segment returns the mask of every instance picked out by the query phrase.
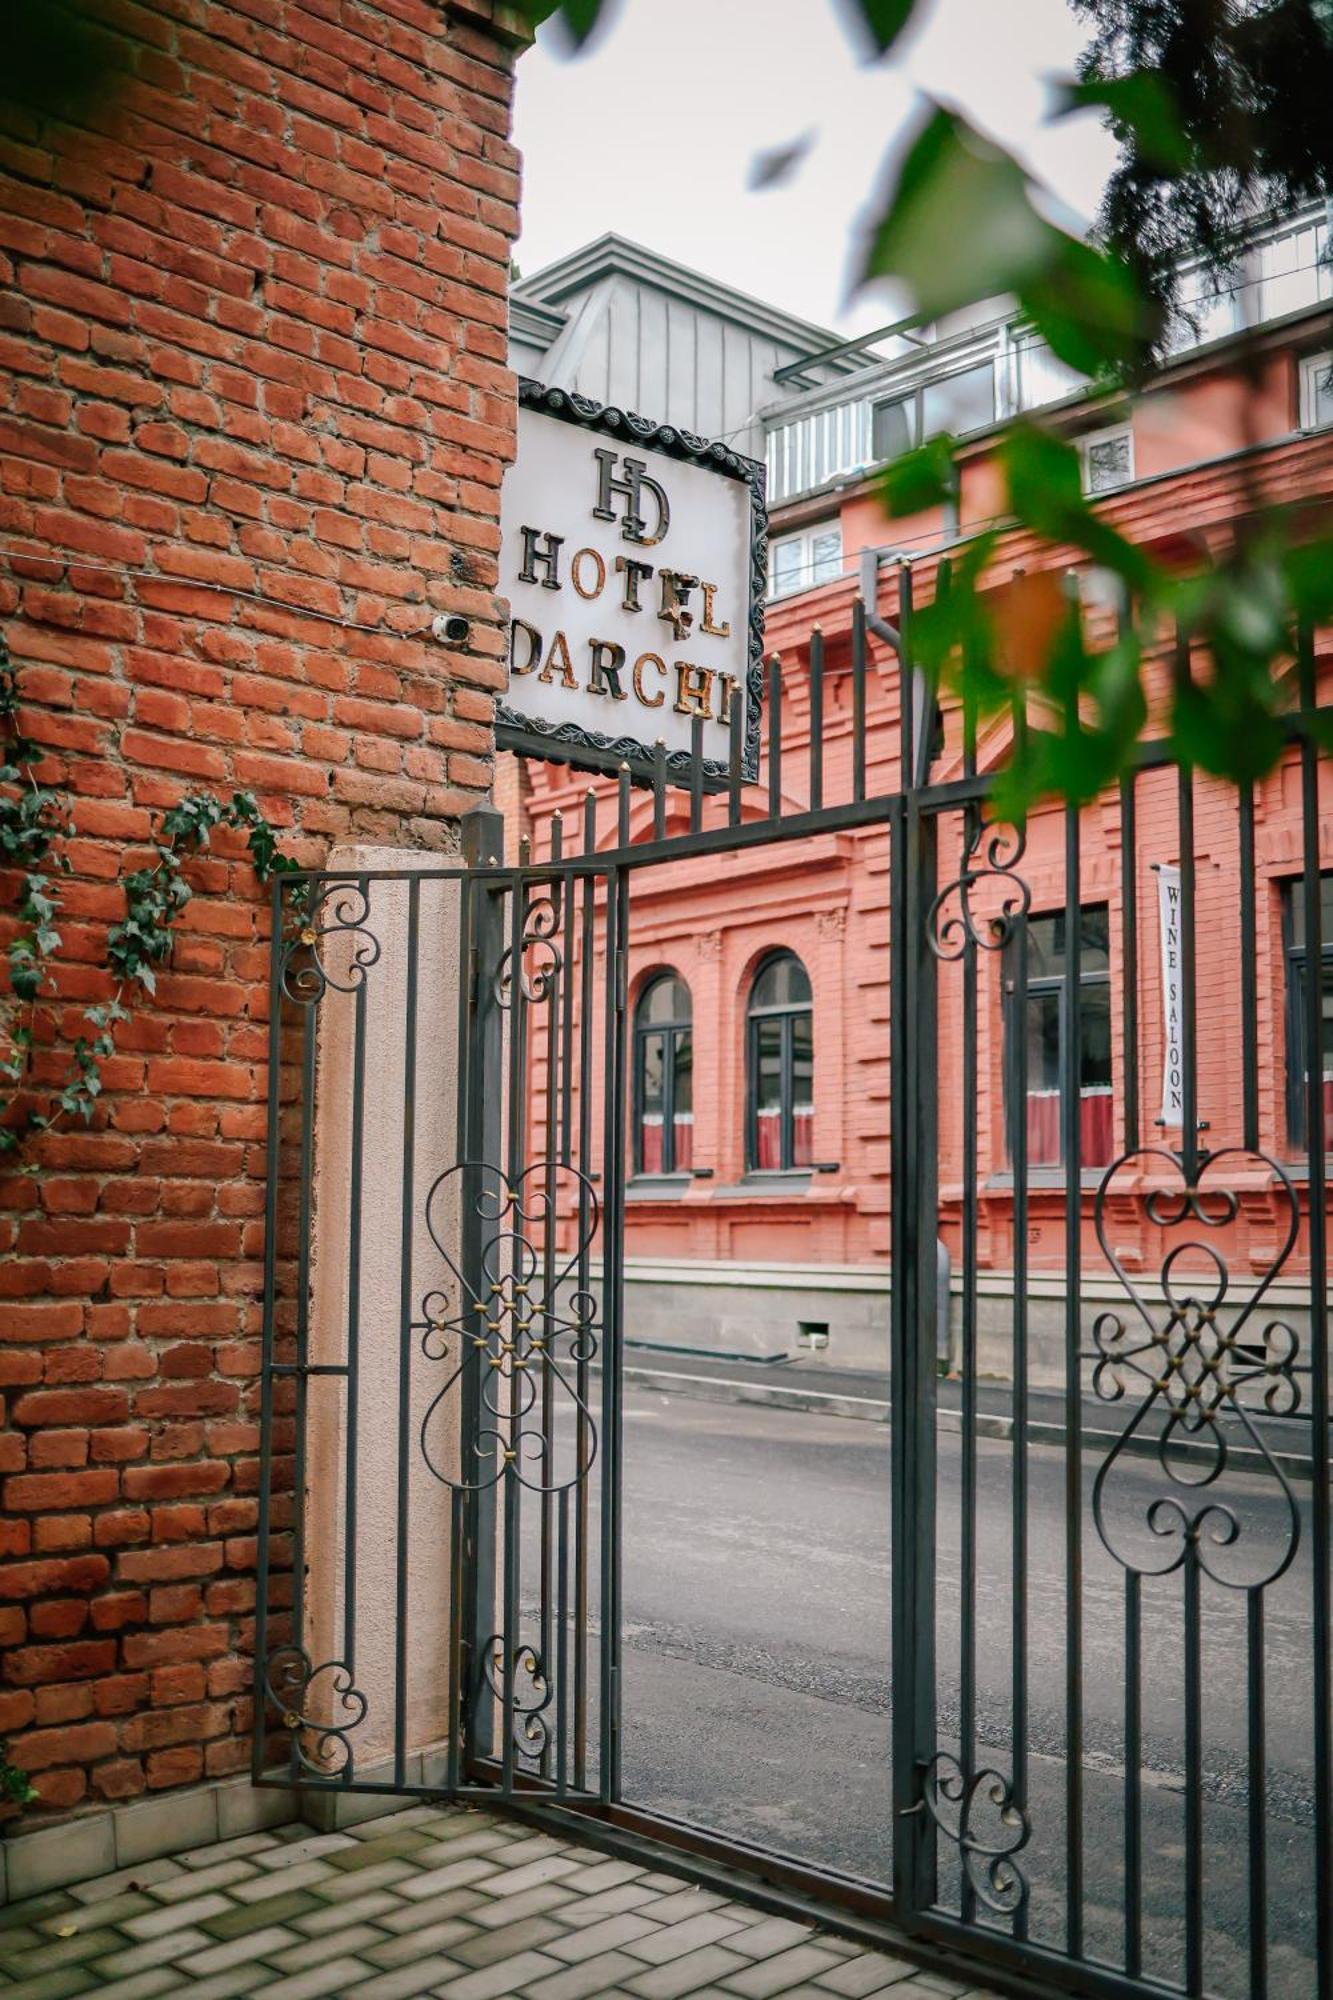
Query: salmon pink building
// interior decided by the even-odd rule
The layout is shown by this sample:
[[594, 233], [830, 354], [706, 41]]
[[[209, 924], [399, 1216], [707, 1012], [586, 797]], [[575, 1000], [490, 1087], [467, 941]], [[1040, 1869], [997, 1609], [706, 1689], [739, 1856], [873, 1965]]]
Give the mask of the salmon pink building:
[[[840, 343], [613, 238], [518, 286], [511, 305], [513, 358], [524, 373], [735, 443], [767, 458], [770, 532], [767, 640], [782, 724], [779, 771], [767, 764], [742, 816], [766, 814], [774, 783], [784, 812], [906, 783], [896, 636], [915, 604], [930, 601], [942, 557], [999, 511], [993, 444], [1006, 419], [1029, 410], [1078, 446], [1087, 487], [1117, 530], [1180, 567], [1228, 541], [1247, 514], [1278, 501], [1317, 519], [1333, 495], [1333, 298], [1322, 207], [1261, 231], [1231, 289], [1213, 295], [1186, 274], [1191, 312], [1166, 366], [1133, 397], [1092, 395], [1001, 302], [880, 342]], [[938, 978], [940, 1345], [954, 1356], [966, 1306], [981, 1372], [1008, 1373], [1016, 1295], [1022, 1299], [1033, 1380], [1059, 1376], [1068, 1292], [1065, 1064], [1074, 1063], [1083, 1247], [1077, 1289], [1086, 1328], [1124, 1295], [1111, 1258], [1160, 1300], [1162, 1230], [1140, 1192], [1155, 1169], [1141, 1149], [1179, 1150], [1191, 1094], [1200, 1150], [1227, 1148], [1236, 1211], [1219, 1221], [1228, 1263], [1264, 1286], [1265, 1326], [1305, 1323], [1309, 1265], [1279, 1242], [1289, 1209], [1282, 1175], [1303, 1186], [1303, 1089], [1312, 1060], [1333, 1080], [1333, 1038], [1309, 1050], [1302, 1001], [1313, 979], [1333, 1020], [1333, 957], [1307, 962], [1297, 881], [1303, 864], [1300, 774], [1294, 753], [1249, 794], [1163, 766], [1069, 817], [1061, 805], [1036, 810], [1025, 829], [984, 828], [973, 806], [938, 816], [938, 905], [929, 922]], [[643, 872], [635, 878], [630, 985], [626, 1334], [629, 1341], [765, 1359], [806, 1353], [838, 1368], [885, 1365], [890, 1285], [889, 842], [883, 827], [862, 827]], [[1071, 588], [1107, 644], [1120, 612], [1113, 579], [999, 525], [993, 602], [1018, 658]], [[876, 492], [881, 463], [942, 429], [966, 439], [953, 506], [890, 522]], [[592, 780], [562, 765], [509, 762], [497, 785], [514, 835], [547, 852], [555, 819], [578, 821]], [[970, 741], [949, 700], [911, 729], [936, 788], [1004, 760], [1008, 721]], [[1198, 1069], [1181, 1079], [1182, 892], [1194, 912], [1188, 998], [1197, 1024]], [[1333, 791], [1320, 771], [1319, 853], [1333, 871]], [[850, 666], [861, 620], [870, 664], [860, 718]], [[1068, 883], [1077, 869], [1078, 978], [1071, 986]], [[606, 845], [614, 839], [610, 786], [592, 782]], [[644, 792], [630, 806], [635, 838], [649, 834], [654, 804]], [[1163, 685], [1174, 664], [1167, 633], [1151, 670]], [[1109, 1168], [1133, 1152], [1107, 1186], [1098, 1238], [1093, 1205]], [[683, 793], [668, 804], [667, 829], [686, 824]]]

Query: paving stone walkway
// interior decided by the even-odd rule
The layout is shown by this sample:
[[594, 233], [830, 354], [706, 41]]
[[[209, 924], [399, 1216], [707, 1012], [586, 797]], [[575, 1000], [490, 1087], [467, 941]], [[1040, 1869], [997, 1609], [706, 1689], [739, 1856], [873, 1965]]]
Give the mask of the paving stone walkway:
[[776, 1918], [685, 1882], [480, 1812], [421, 1806], [329, 1835], [296, 1825], [246, 1836], [12, 1904], [0, 1913], [0, 2000], [58, 2000], [96, 1992], [101, 2000], [230, 1999], [262, 1992], [267, 2000], [405, 2000], [422, 1994], [458, 2000], [595, 2000], [595, 1996], [633, 1996], [633, 2000], [839, 2000], [891, 1994], [893, 2000], [995, 1997], [791, 1920]]

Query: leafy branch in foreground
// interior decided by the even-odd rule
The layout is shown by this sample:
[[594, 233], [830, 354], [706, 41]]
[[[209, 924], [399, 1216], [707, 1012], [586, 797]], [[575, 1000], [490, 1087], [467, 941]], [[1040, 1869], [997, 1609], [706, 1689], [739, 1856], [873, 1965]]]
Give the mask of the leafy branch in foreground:
[[[953, 108], [927, 100], [865, 227], [862, 279], [904, 287], [923, 322], [990, 298], [1013, 296], [1021, 319], [1095, 391], [1135, 385], [1170, 343], [1180, 261], [1188, 253], [1220, 279], [1263, 208], [1285, 209], [1333, 187], [1333, 0], [1073, 0], [1094, 31], [1079, 77], [1058, 92], [1054, 116], [1092, 109], [1107, 118], [1123, 150], [1094, 244], [1058, 224], [1025, 167]], [[1333, 616], [1333, 542], [1245, 486], [1231, 545], [1183, 576], [1119, 534], [1083, 496], [1077, 454], [1060, 438], [1026, 421], [1002, 436], [997, 447], [1009, 523], [1036, 538], [1038, 572], [997, 592], [990, 570], [999, 535], [979, 533], [940, 565], [935, 603], [919, 608], [913, 627], [919, 665], [957, 690], [973, 719], [1004, 709], [1020, 715], [1001, 788], [1015, 811], [1047, 789], [1085, 800], [1125, 770], [1154, 700], [1180, 759], [1241, 781], [1259, 776], [1281, 754], [1298, 631]], [[955, 441], [938, 437], [888, 471], [882, 489], [890, 513], [919, 513], [957, 494]], [[1073, 562], [1107, 571], [1119, 581], [1127, 613], [1112, 643], [1094, 652], [1060, 566]], [[841, 0], [873, 60], [889, 52], [924, 10], [924, 0]], [[579, 46], [609, 11], [608, 0], [517, 0], [533, 24], [558, 13]], [[1149, 684], [1148, 655], [1177, 630], [1197, 649], [1197, 668], [1162, 691]]]
[[[1204, 666], [1169, 675], [1158, 705], [1178, 759], [1242, 783], [1259, 778], [1277, 762], [1285, 740], [1284, 719], [1301, 699], [1290, 672], [1302, 631], [1333, 617], [1333, 537], [1297, 540], [1288, 518], [1275, 510], [1257, 519], [1224, 556], [1182, 573], [1130, 540], [1098, 514], [1083, 492], [1077, 449], [1033, 424], [1017, 423], [1003, 437], [997, 455], [1010, 516], [1066, 553], [1071, 562], [1115, 579], [1123, 614], [1111, 645], [1092, 644], [1073, 572], [1052, 567], [994, 585], [988, 574], [1003, 530], [998, 524], [978, 533], [941, 562], [934, 600], [919, 607], [913, 622], [914, 658], [934, 682], [956, 691], [973, 720], [1022, 713], [997, 790], [1002, 807], [1019, 814], [1038, 796], [1054, 791], [1078, 803], [1092, 799], [1126, 769], [1149, 716], [1148, 656], [1179, 637]], [[953, 441], [939, 440], [888, 468], [882, 490], [890, 513], [945, 502], [953, 480]]]
[[72, 828], [62, 792], [36, 778], [43, 751], [22, 729], [18, 676], [0, 634], [0, 871], [16, 877], [12, 908], [17, 924], [6, 954], [9, 992], [0, 1001], [0, 1155], [15, 1153], [29, 1134], [52, 1130], [64, 1116], [90, 1122], [102, 1089], [101, 1069], [115, 1051], [116, 1028], [130, 1017], [127, 995], [155, 993], [157, 970], [171, 958], [175, 927], [192, 896], [184, 865], [207, 847], [218, 827], [245, 832], [249, 857], [260, 882], [298, 866], [277, 849], [277, 834], [251, 793], [238, 791], [225, 800], [206, 793], [191, 794], [161, 815], [151, 861], [124, 877], [125, 915], [108, 930], [105, 960], [114, 985], [107, 999], [82, 1008], [80, 1029], [71, 1040], [66, 1077], [46, 1093], [34, 1091], [31, 1079], [39, 1007], [58, 998], [50, 969], [63, 941], [55, 923], [60, 897], [53, 875], [70, 873], [65, 846]]

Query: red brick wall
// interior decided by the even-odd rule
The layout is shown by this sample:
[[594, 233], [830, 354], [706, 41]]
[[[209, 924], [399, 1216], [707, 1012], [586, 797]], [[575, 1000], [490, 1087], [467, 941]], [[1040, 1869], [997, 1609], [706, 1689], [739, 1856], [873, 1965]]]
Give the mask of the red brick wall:
[[[30, 732], [51, 749], [46, 775], [72, 787], [75, 823], [58, 980], [65, 1032], [108, 984], [99, 967], [123, 872], [161, 809], [190, 788], [251, 787], [305, 860], [342, 835], [443, 847], [490, 777], [492, 698], [503, 677], [496, 567], [499, 480], [514, 443], [513, 381], [505, 365], [506, 287], [519, 181], [508, 135], [512, 50], [489, 23], [489, 0], [96, 0], [118, 37], [125, 85], [72, 125], [0, 109], [0, 621], [23, 671]], [[0, 1179], [0, 1732], [51, 1808], [119, 1798], [241, 1769], [250, 1721], [266, 1031], [265, 908], [236, 841], [189, 870], [197, 893], [154, 1006], [135, 1004], [93, 1128], [56, 1132], [28, 1150], [40, 1171]], [[471, 621], [464, 647], [442, 648], [426, 629], [441, 609]]]

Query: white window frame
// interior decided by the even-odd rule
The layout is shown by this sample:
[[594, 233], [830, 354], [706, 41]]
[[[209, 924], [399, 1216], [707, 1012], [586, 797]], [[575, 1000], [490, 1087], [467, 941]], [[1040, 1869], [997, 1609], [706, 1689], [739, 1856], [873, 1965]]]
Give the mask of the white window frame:
[[1114, 486], [1098, 489], [1100, 493], [1118, 491], [1133, 483], [1136, 475], [1133, 425], [1128, 422], [1081, 434], [1076, 440], [1081, 463], [1083, 492], [1091, 497], [1097, 497], [1090, 484], [1089, 452], [1092, 446], [1125, 438], [1129, 446], [1129, 465], [1127, 475]]
[[[843, 550], [841, 517], [834, 516], [802, 530], [777, 537], [770, 545], [767, 597], [769, 601], [796, 596], [832, 579], [814, 577], [814, 543], [830, 535], [837, 535], [839, 570], [840, 575]], [[777, 551], [799, 548], [798, 583], [780, 588], [777, 583]]]
[[1300, 406], [1299, 417], [1301, 430], [1313, 432], [1330, 428], [1333, 423], [1333, 419], [1320, 419], [1318, 412], [1318, 379], [1333, 373], [1333, 351], [1326, 350], [1319, 353], [1302, 357], [1300, 364]]

